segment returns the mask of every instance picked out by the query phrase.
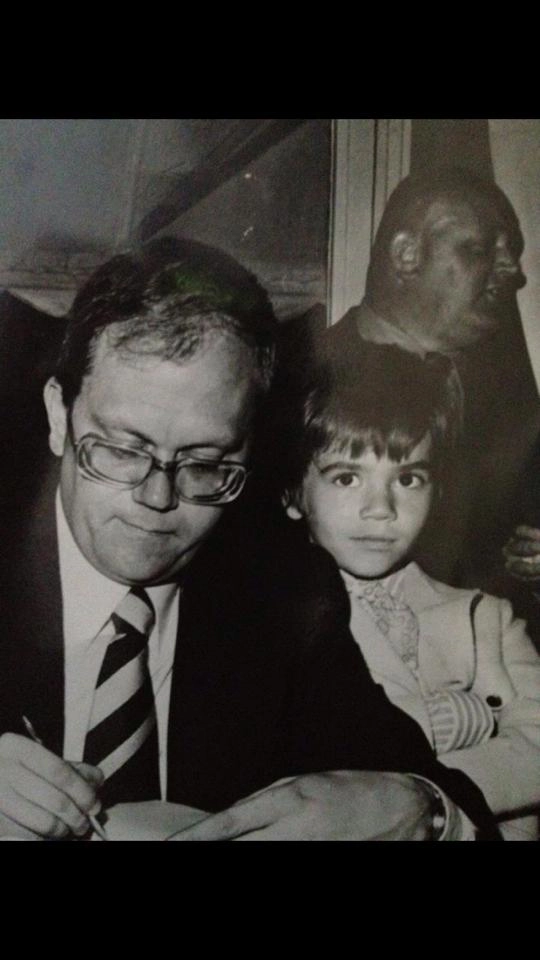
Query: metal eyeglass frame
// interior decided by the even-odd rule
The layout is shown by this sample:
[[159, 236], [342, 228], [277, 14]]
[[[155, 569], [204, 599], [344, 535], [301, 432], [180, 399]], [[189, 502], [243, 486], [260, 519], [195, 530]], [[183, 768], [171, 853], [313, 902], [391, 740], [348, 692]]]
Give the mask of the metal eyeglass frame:
[[[85, 478], [108, 485], [130, 489], [134, 489], [144, 483], [155, 469], [173, 476], [175, 493], [179, 500], [190, 503], [198, 503], [202, 505], [220, 505], [234, 501], [242, 491], [250, 471], [242, 464], [233, 461], [223, 460], [217, 461], [188, 455], [171, 461], [162, 461], [147, 450], [140, 450], [128, 444], [116, 443], [91, 432], [85, 434], [77, 440], [74, 436], [71, 421], [69, 421], [68, 430], [71, 443], [75, 452], [78, 470]], [[91, 469], [83, 459], [86, 442], [90, 440], [111, 448], [129, 451], [147, 459], [149, 464], [148, 470], [143, 478], [135, 482], [116, 480]], [[190, 464], [199, 464], [207, 466], [211, 464], [233, 468], [237, 471], [231, 483], [231, 489], [214, 495], [195, 497], [187, 497], [177, 490], [176, 478], [182, 467]]]

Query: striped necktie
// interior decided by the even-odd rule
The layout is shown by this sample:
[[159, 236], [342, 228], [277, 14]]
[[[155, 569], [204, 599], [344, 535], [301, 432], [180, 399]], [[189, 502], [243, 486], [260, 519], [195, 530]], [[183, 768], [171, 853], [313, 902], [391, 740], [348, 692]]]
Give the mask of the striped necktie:
[[419, 630], [417, 617], [407, 603], [398, 596], [393, 594], [377, 580], [365, 581], [347, 575], [345, 582], [347, 589], [370, 615], [383, 635], [387, 638], [405, 664], [415, 676], [418, 676], [418, 652]]
[[105, 775], [105, 782], [101, 794], [104, 804], [109, 806], [117, 802], [160, 798], [158, 747], [155, 704], [148, 664], [148, 639], [155, 621], [154, 608], [146, 592], [140, 588], [131, 588], [113, 613], [102, 632], [109, 634], [112, 626], [114, 633], [107, 647], [97, 681], [84, 751], [84, 760], [100, 767]]

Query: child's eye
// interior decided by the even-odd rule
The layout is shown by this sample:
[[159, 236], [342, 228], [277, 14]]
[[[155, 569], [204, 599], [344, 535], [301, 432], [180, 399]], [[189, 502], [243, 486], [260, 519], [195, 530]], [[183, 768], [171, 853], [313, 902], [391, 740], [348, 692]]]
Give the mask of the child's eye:
[[348, 488], [358, 486], [360, 481], [356, 474], [349, 472], [342, 472], [333, 476], [331, 480], [334, 485]]
[[423, 474], [410, 472], [404, 472], [399, 475], [399, 481], [400, 485], [408, 489], [423, 488], [429, 481], [429, 477]]

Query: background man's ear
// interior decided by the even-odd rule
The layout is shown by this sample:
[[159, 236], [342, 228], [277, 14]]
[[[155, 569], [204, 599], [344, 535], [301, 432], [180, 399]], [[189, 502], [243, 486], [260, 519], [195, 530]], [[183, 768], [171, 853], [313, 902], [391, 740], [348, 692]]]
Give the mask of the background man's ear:
[[52, 377], [46, 382], [43, 395], [48, 417], [50, 431], [49, 434], [49, 445], [51, 450], [55, 455], [60, 457], [63, 455], [67, 431], [67, 411], [62, 398], [62, 389], [56, 378]]
[[398, 232], [393, 236], [390, 247], [390, 254], [393, 268], [398, 277], [404, 280], [417, 273], [420, 263], [420, 238], [409, 231], [402, 230]]
[[281, 500], [283, 506], [289, 518], [296, 520], [302, 519], [303, 513], [299, 501], [298, 493], [286, 490], [283, 494]]

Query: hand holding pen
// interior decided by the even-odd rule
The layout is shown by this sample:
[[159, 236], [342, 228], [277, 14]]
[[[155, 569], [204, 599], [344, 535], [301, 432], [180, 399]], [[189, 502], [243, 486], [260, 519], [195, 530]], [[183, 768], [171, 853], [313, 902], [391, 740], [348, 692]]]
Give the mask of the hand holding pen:
[[[94, 814], [90, 813], [88, 815], [88, 819], [95, 832], [102, 840], [107, 841], [108, 839], [105, 830], [99, 822]], [[35, 743], [43, 746], [43, 742], [38, 736], [31, 722], [27, 717], [23, 715], [22, 718], [24, 725], [29, 735]], [[88, 764], [79, 764], [71, 762], [71, 766], [80, 772], [80, 767], [88, 767]]]
[[72, 764], [57, 756], [36, 740], [35, 730], [32, 738], [13, 733], [6, 733], [0, 736], [0, 835], [36, 839], [66, 839], [71, 836], [82, 837], [88, 832], [90, 816], [94, 817], [99, 813], [100, 805], [97, 792], [103, 781], [103, 774], [99, 769], [88, 764]]

